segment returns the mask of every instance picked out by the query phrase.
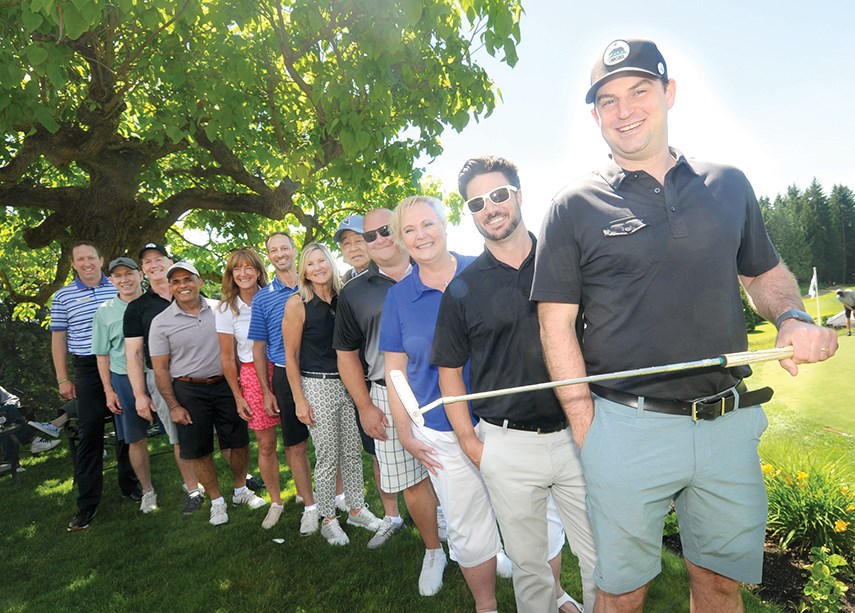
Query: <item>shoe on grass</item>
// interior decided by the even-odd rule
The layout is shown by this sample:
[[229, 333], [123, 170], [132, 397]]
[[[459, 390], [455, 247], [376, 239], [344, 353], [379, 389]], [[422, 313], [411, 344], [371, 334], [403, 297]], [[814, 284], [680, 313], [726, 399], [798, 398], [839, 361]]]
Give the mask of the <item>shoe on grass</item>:
[[426, 550], [421, 571], [419, 578], [419, 593], [423, 596], [432, 596], [439, 592], [443, 584], [443, 572], [447, 564], [445, 552], [441, 548], [434, 550]]
[[122, 496], [132, 501], [137, 503], [141, 503], [143, 494], [141, 487], [137, 484], [134, 489], [129, 492], [122, 492]]
[[437, 519], [438, 537], [441, 542], [447, 542], [448, 538], [447, 533], [447, 523], [441, 506], [437, 508]]
[[359, 514], [355, 515], [348, 512], [347, 524], [361, 527], [373, 532], [377, 532], [383, 525], [383, 520], [377, 517], [365, 506], [360, 509]]
[[226, 503], [220, 504], [212, 504], [210, 512], [210, 517], [209, 522], [213, 525], [221, 525], [227, 523], [229, 520]]
[[320, 519], [318, 509], [314, 508], [313, 510], [305, 509], [301, 517], [300, 530], [300, 535], [307, 536], [315, 533], [318, 531]]
[[284, 508], [282, 504], [271, 503], [270, 507], [262, 524], [262, 529], [271, 529], [277, 524], [283, 512]]
[[61, 441], [57, 439], [48, 439], [41, 437], [37, 437], [32, 440], [30, 448], [31, 454], [36, 454], [51, 450], [60, 445]]
[[67, 526], [67, 530], [71, 532], [80, 531], [89, 527], [96, 513], [96, 509], [80, 509]]
[[201, 510], [201, 509], [204, 498], [203, 493], [195, 491], [187, 496], [182, 512], [185, 515], [189, 515]]
[[50, 438], [60, 438], [62, 431], [59, 427], [54, 425], [49, 422], [44, 422], [28, 421], [27, 424]]
[[349, 539], [341, 527], [336, 517], [328, 521], [323, 522], [321, 529], [321, 534], [330, 545], [339, 546], [344, 546], [349, 544]]
[[246, 479], [246, 487], [254, 492], [264, 489], [266, 487], [263, 482], [251, 474], [247, 474]]
[[233, 497], [232, 501], [234, 506], [245, 505], [252, 509], [257, 509], [266, 505], [267, 503], [264, 499], [256, 495], [253, 491], [247, 490], [240, 494]]
[[147, 491], [149, 492], [144, 492], [141, 500], [140, 507], [140, 511], [143, 513], [149, 513], [157, 509], [157, 496], [154, 490]]
[[205, 491], [204, 487], [201, 483], [197, 483], [197, 488], [193, 490], [189, 490], [186, 484], [182, 484], [182, 489], [184, 493], [189, 495], [195, 492], [200, 492], [204, 497]]
[[367, 544], [368, 549], [376, 549], [381, 547], [396, 534], [401, 531], [404, 525], [403, 521], [395, 522], [384, 519], [381, 526]]
[[498, 577], [509, 579], [513, 578], [513, 564], [502, 548], [496, 557], [497, 568], [496, 573]]

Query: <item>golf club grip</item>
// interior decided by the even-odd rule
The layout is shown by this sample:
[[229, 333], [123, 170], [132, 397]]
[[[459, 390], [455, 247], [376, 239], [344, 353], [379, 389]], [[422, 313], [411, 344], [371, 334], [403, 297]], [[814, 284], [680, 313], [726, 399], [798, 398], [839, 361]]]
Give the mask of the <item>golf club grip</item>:
[[792, 346], [783, 347], [760, 350], [741, 352], [721, 355], [724, 367], [731, 367], [768, 361], [788, 359], [793, 357], [794, 351]]

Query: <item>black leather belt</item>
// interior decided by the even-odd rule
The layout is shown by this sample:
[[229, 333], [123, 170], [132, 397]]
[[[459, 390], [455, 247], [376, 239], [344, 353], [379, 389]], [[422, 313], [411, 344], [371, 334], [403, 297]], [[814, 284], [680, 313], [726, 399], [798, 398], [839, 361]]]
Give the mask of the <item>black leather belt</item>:
[[217, 376], [206, 378], [196, 378], [185, 376], [177, 377], [176, 376], [174, 380], [183, 382], [187, 382], [197, 384], [204, 384], [208, 385], [216, 383], [224, 380], [224, 376], [220, 375], [221, 376]]
[[387, 387], [385, 379], [381, 379], [377, 380], [373, 380], [372, 382], [382, 387]]
[[[774, 392], [769, 386], [748, 392], [744, 384], [740, 382], [736, 389], [739, 399], [738, 407], [736, 405], [736, 397], [732, 389], [716, 396], [689, 401], [684, 401], [644, 397], [644, 410], [659, 413], [691, 417], [694, 421], [705, 420], [713, 420], [738, 408], [758, 405], [770, 400]], [[633, 408], [637, 408], [639, 404], [639, 396], [590, 384], [591, 391], [605, 399]]]
[[308, 372], [302, 371], [301, 376], [314, 379], [339, 379], [341, 378], [339, 373], [328, 373]]
[[545, 434], [557, 432], [564, 430], [567, 426], [567, 422], [563, 420], [561, 422], [557, 422], [545, 426], [541, 426], [529, 424], [525, 424], [508, 420], [490, 418], [486, 417], [480, 417], [480, 419], [492, 425], [500, 427], [506, 427], [510, 429], [531, 432], [535, 432], [539, 434]]

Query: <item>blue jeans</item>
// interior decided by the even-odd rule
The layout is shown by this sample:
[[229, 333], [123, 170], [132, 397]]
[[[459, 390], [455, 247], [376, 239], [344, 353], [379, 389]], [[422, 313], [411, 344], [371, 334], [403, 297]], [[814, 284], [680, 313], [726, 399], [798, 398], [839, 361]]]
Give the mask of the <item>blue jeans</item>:
[[[19, 405], [14, 404], [0, 406], [0, 414], [6, 414], [6, 423], [3, 425], [8, 427], [14, 422], [24, 420], [19, 410]], [[3, 462], [10, 462], [12, 458], [12, 446], [9, 434], [5, 435], [0, 435], [0, 445], [3, 449]], [[35, 436], [33, 429], [26, 425], [16, 432], [16, 437], [21, 444], [29, 443]]]

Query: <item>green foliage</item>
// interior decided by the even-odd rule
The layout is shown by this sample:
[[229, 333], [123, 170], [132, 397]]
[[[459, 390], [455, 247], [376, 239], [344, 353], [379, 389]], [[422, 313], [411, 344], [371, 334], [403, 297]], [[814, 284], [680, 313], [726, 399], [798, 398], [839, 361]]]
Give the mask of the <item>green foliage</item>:
[[664, 527], [663, 532], [664, 537], [676, 535], [680, 532], [678, 519], [675, 511], [673, 510], [666, 515]]
[[782, 549], [791, 549], [803, 554], [813, 547], [826, 546], [833, 552], [851, 559], [855, 550], [855, 493], [841, 478], [836, 461], [831, 461], [820, 464], [807, 461], [786, 461], [779, 463], [764, 463], [762, 468], [767, 488], [769, 504], [768, 531]]
[[[47, 310], [41, 308], [35, 309], [33, 304], [26, 305], [13, 315], [13, 305], [7, 301], [0, 301], [0, 347], [3, 347], [3, 354], [0, 360], [0, 385], [9, 390], [16, 389], [21, 391], [22, 405], [32, 408], [47, 408], [60, 405], [51, 358], [50, 345], [50, 334], [43, 325]], [[49, 411], [45, 416], [54, 417]]]
[[845, 584], [836, 578], [839, 569], [846, 566], [846, 560], [838, 554], [830, 554], [827, 548], [823, 546], [811, 548], [810, 555], [811, 564], [807, 567], [810, 571], [810, 576], [803, 592], [810, 602], [810, 607], [803, 605], [799, 611], [809, 611], [813, 613], [838, 613], [841, 608], [841, 601], [848, 588]]
[[17, 302], [29, 299], [42, 303], [67, 277], [67, 266], [39, 280], [24, 251], [31, 248], [50, 260], [49, 272], [64, 260], [72, 240], [93, 239], [108, 258], [136, 252], [143, 243], [196, 229], [223, 242], [258, 244], [270, 222], [296, 229], [301, 240], [327, 240], [345, 213], [397, 202], [416, 191], [421, 175], [413, 168], [417, 157], [441, 153], [439, 137], [446, 128], [462, 130], [470, 120], [489, 115], [497, 102], [492, 83], [478, 61], [488, 53], [513, 66], [520, 37], [520, 0], [284, 0], [226, 0], [214, 3], [123, 0], [26, 0], [0, 4], [0, 123], [5, 145], [0, 151], [0, 230], [10, 238], [3, 261], [24, 262], [20, 276], [47, 290], [19, 289], [12, 272], [0, 278], [0, 290]]

